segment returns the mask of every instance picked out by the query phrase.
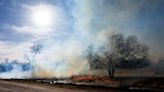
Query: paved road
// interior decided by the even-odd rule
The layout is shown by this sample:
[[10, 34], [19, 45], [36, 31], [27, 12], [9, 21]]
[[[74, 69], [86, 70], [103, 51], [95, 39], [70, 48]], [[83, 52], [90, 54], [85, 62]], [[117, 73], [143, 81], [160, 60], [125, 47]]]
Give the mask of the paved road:
[[103, 89], [98, 89], [84, 88], [85, 89], [79, 88], [81, 89], [77, 88], [67, 88], [51, 86], [39, 84], [29, 83], [22, 83], [14, 81], [10, 81], [0, 80], [0, 92], [124, 92], [122, 91], [114, 90], [108, 89], [110, 90], [106, 89], [105, 90]]

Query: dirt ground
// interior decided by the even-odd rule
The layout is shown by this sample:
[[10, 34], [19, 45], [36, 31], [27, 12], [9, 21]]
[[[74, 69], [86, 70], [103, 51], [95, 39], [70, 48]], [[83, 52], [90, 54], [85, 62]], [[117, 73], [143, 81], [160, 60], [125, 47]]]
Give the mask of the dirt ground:
[[12, 81], [0, 80], [0, 92], [127, 92], [125, 91], [114, 89], [112, 89], [108, 88], [110, 89], [94, 88], [88, 88], [90, 87], [86, 88], [87, 87], [83, 88], [76, 88], [70, 87], [72, 88], [65, 87], [67, 88], [63, 87], [59, 87], [54, 85], [54, 86], [40, 84], [38, 83], [22, 82]]

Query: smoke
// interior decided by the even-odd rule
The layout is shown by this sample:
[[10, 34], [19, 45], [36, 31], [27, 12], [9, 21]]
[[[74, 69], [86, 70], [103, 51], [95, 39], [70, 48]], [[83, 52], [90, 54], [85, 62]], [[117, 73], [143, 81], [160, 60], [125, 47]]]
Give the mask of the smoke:
[[[88, 63], [82, 57], [83, 48], [81, 44], [77, 41], [73, 40], [69, 40], [62, 43], [58, 43], [53, 45], [52, 46], [52, 43], [47, 43], [45, 47], [41, 52], [40, 54], [36, 55], [36, 56], [33, 62], [34, 69], [35, 73], [34, 73], [33, 77], [67, 77], [72, 75], [76, 75], [83, 71], [85, 69], [87, 69]], [[48, 48], [52, 50], [47, 50]], [[46, 47], [47, 46], [49, 47]]]
[[74, 10], [73, 13], [75, 20], [75, 24], [74, 26], [77, 33], [78, 33], [89, 43], [101, 44], [104, 40], [106, 33], [109, 35], [113, 33], [114, 31], [117, 33], [122, 33], [127, 36], [130, 35], [136, 35], [141, 43], [144, 43], [149, 46], [150, 50], [150, 54], [153, 61], [154, 62], [158, 62], [159, 58], [163, 58], [164, 45], [162, 41], [164, 39], [163, 36], [163, 26], [164, 22], [160, 20], [163, 20], [163, 13], [162, 7], [163, 9], [162, 3], [164, 3], [162, 0], [160, 0], [157, 2], [153, 0], [150, 2], [146, 0], [138, 0], [140, 1], [128, 0], [123, 1], [115, 0], [84, 0], [82, 1], [76, 1], [76, 5]]

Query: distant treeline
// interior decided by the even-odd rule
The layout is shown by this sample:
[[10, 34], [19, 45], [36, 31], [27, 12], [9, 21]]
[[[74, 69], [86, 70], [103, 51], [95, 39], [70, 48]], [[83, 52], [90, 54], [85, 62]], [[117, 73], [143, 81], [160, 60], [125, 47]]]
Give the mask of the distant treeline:
[[27, 71], [28, 71], [32, 69], [32, 65], [29, 63], [20, 63], [16, 61], [12, 62], [4, 62], [0, 63], [0, 73], [7, 72], [9, 72], [13, 70]]

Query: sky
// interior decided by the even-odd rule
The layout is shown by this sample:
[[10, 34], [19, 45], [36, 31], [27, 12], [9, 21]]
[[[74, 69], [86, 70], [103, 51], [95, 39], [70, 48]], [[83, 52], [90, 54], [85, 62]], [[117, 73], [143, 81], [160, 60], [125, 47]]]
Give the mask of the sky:
[[[31, 62], [35, 69], [35, 74], [37, 77], [68, 76], [78, 74], [88, 69], [88, 64], [86, 60], [82, 58], [83, 53], [88, 46], [92, 44], [99, 45], [103, 43], [105, 38], [106, 34], [118, 33], [122, 33], [127, 36], [130, 35], [136, 35], [140, 41], [146, 44], [150, 47], [151, 56], [153, 60], [153, 62], [157, 62], [159, 59], [163, 59], [164, 51], [164, 45], [163, 41], [164, 37], [164, 5], [163, 7], [164, 1], [162, 0], [0, 0], [0, 62], [5, 62], [6, 58], [11, 62], [12, 60], [16, 60], [19, 62], [28, 62], [27, 57], [31, 58], [33, 57], [30, 48], [34, 44], [41, 44], [43, 47], [38, 55]], [[15, 72], [6, 73], [0, 74], [0, 75], [5, 77], [10, 74], [14, 77], [17, 76], [11, 74]], [[31, 74], [29, 71], [21, 74], [25, 76]]]

